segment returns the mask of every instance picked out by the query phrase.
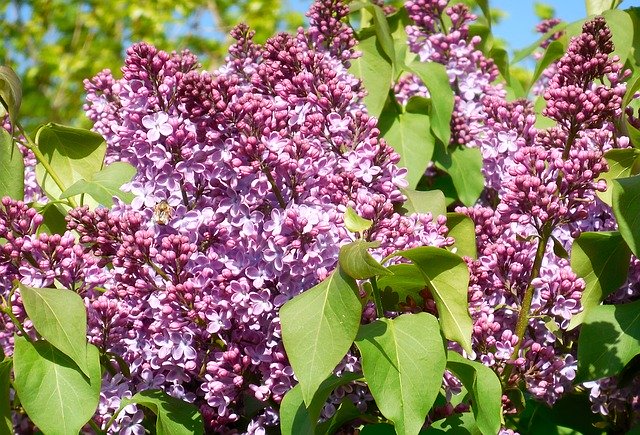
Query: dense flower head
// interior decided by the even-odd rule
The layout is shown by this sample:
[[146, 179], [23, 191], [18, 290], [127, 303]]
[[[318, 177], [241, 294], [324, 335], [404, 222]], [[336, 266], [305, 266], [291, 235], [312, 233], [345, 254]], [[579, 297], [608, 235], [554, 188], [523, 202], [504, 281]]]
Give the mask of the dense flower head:
[[[57, 286], [73, 290], [83, 295], [90, 295], [105, 282], [106, 276], [98, 265], [95, 257], [86, 253], [82, 247], [76, 243], [75, 235], [69, 231], [59, 234], [48, 234], [40, 230], [44, 217], [34, 209], [23, 202], [4, 197], [0, 202], [0, 296], [11, 303], [12, 312], [19, 321], [24, 321], [27, 317], [19, 291], [14, 283], [37, 288]], [[0, 346], [6, 355], [13, 354], [13, 335], [16, 330], [14, 325], [6, 314], [1, 314], [0, 319]], [[26, 332], [30, 334], [34, 332], [31, 322], [27, 321], [25, 325]]]
[[[473, 321], [474, 357], [498, 372], [510, 374], [509, 383], [524, 380], [530, 395], [551, 404], [571, 389], [577, 366], [574, 352], [560, 344], [576, 340], [576, 332], [568, 330], [570, 319], [582, 310], [580, 300], [586, 283], [571, 270], [569, 262], [555, 253], [552, 245], [557, 243], [570, 252], [573, 239], [583, 231], [604, 231], [616, 229], [611, 210], [595, 196], [607, 187], [599, 175], [608, 170], [603, 154], [609, 149], [628, 147], [628, 139], [616, 135], [613, 120], [620, 115], [620, 98], [624, 92], [623, 74], [616, 58], [611, 58], [610, 34], [599, 17], [584, 26], [583, 33], [571, 42], [567, 55], [560, 60], [548, 84], [546, 115], [556, 119], [557, 126], [543, 130], [535, 127], [535, 118], [530, 103], [522, 101], [506, 102], [503, 98], [492, 96], [483, 99], [483, 118], [479, 122], [477, 143], [483, 155], [483, 171], [489, 188], [484, 197], [484, 204], [458, 210], [472, 218], [476, 225], [478, 260], [468, 260], [471, 276], [469, 293], [470, 309]], [[525, 293], [530, 285], [534, 291], [524, 337], [516, 337], [516, 331]], [[538, 243], [547, 243], [537, 275], [531, 276]], [[503, 404], [507, 413], [516, 411], [508, 400]], [[599, 84], [602, 76], [607, 76], [611, 85]], [[601, 98], [597, 103], [598, 108], [585, 102]]]
[[[621, 82], [626, 75], [616, 57], [609, 56], [613, 51], [613, 44], [610, 31], [603, 17], [597, 17], [584, 24], [582, 33], [571, 40], [567, 52], [558, 62], [556, 66], [557, 72], [549, 82], [548, 88], [544, 95], [547, 105], [544, 115], [555, 120], [574, 136], [578, 131], [589, 128], [600, 128], [605, 119], [620, 116], [622, 99], [627, 87]], [[595, 80], [605, 77], [611, 82], [611, 87], [601, 84], [596, 84]]]
[[[376, 120], [366, 113], [361, 82], [347, 72], [348, 61], [354, 57], [352, 32], [341, 20], [349, 10], [341, 3], [317, 2], [309, 13], [310, 29], [293, 35], [280, 33], [261, 45], [252, 42], [252, 32], [243, 24], [231, 31], [236, 42], [230, 49], [226, 64], [213, 73], [198, 71], [195, 58], [188, 52], [167, 54], [141, 42], [128, 50], [122, 79], [115, 80], [107, 70], [87, 83], [87, 113], [107, 140], [109, 161], [122, 160], [135, 166], [138, 174], [125, 188], [136, 196], [130, 206], [119, 204], [111, 210], [78, 209], [70, 213], [69, 227], [79, 233], [82, 246], [102, 266], [109, 266], [103, 294], [88, 300], [90, 341], [125, 358], [133, 375], [125, 390], [134, 392], [152, 386], [199, 405], [210, 430], [225, 430], [238, 420], [246, 393], [266, 405], [249, 426], [253, 429], [278, 422], [268, 401], [278, 402], [296, 382], [282, 346], [277, 309], [287, 300], [325, 278], [336, 265], [339, 247], [355, 238], [344, 228], [343, 215], [349, 206], [374, 224], [363, 236], [382, 243], [375, 255], [381, 257], [398, 249], [423, 245], [444, 246], [452, 244], [444, 217], [433, 219], [430, 214], [400, 215], [393, 211], [404, 201], [405, 171], [396, 166], [400, 158], [379, 136]], [[362, 409], [371, 398], [362, 386], [352, 385], [350, 394]], [[344, 369], [355, 370], [359, 365], [349, 364]]]

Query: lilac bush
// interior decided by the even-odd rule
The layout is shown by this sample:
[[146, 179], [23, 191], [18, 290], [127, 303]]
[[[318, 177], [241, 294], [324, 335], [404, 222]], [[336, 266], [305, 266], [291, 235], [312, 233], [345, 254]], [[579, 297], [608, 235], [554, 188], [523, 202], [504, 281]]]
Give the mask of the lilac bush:
[[[443, 64], [453, 96], [450, 143], [441, 143], [423, 178], [426, 186], [436, 185], [446, 168], [441, 157], [469, 148], [481, 155], [482, 193], [473, 205], [464, 207], [460, 196], [450, 199], [449, 207], [417, 208], [399, 152], [386, 142], [363, 100], [367, 93], [352, 64], [362, 55], [357, 48], [361, 34], [347, 24], [350, 8], [340, 0], [316, 1], [308, 11], [309, 29], [277, 34], [261, 45], [253, 40], [254, 32], [241, 23], [230, 32], [235, 41], [222, 67], [204, 72], [190, 51], [166, 53], [143, 41], [128, 48], [120, 79], [106, 69], [85, 82], [87, 115], [106, 142], [105, 166], [124, 161], [137, 171], [107, 207], [77, 206], [72, 195], [53, 196], [45, 187], [36, 165], [43, 165], [42, 154], [15, 122], [6, 119], [3, 127], [18, 139], [25, 164], [24, 200], [3, 197], [0, 209], [0, 346], [5, 356], [16, 358], [20, 340], [49, 340], [30, 307], [24, 288], [71, 290], [82, 297], [87, 315], [87, 340], [98, 350], [103, 370], [97, 408], [84, 433], [146, 433], [147, 404], [131, 399], [156, 389], [198, 408], [207, 433], [263, 433], [289, 423], [289, 400], [305, 384], [286, 345], [283, 309], [343, 273], [358, 299], [360, 334], [351, 338], [329, 381], [337, 382], [319, 403], [316, 416], [303, 390], [300, 408], [311, 424], [339, 422], [346, 432], [373, 422], [394, 422], [367, 368], [366, 331], [384, 323], [389, 331], [408, 319], [439, 319], [443, 337], [442, 364], [429, 406], [419, 414], [419, 426], [435, 426], [452, 418], [473, 416], [479, 424], [507, 433], [522, 429], [517, 417], [536, 400], [550, 406], [566, 397], [588, 390], [593, 412], [606, 416], [613, 427], [631, 428], [640, 421], [637, 372], [622, 386], [622, 375], [582, 379], [578, 346], [584, 313], [593, 313], [593, 281], [578, 270], [576, 251], [584, 252], [582, 234], [619, 234], [629, 244], [616, 202], [600, 196], [611, 190], [609, 152], [634, 152], [629, 130], [637, 121], [624, 106], [630, 72], [614, 53], [611, 31], [602, 15], [586, 21], [560, 58], [550, 64], [530, 88], [546, 102], [540, 114], [527, 99], [507, 97], [510, 85], [470, 27], [477, 18], [466, 5], [440, 0], [409, 0], [401, 11], [391, 7], [369, 9], [393, 21], [395, 14], [407, 14], [407, 49], [419, 62]], [[601, 298], [611, 307], [640, 300], [640, 263], [624, 246], [624, 282]], [[407, 109], [413, 96], [429, 98], [432, 92], [417, 74], [398, 66], [387, 102]], [[456, 270], [467, 301], [458, 314], [460, 335], [451, 334], [450, 317], [437, 276]], [[472, 389], [463, 367], [473, 368], [475, 375], [496, 380], [498, 405], [490, 424], [482, 420], [480, 393]], [[66, 205], [66, 230], [52, 231], [42, 206]], [[14, 409], [11, 416], [17, 433], [30, 433], [38, 423], [36, 418]], [[349, 268], [343, 254], [346, 247], [358, 247], [356, 265]], [[418, 257], [428, 254], [447, 265], [444, 271]], [[562, 36], [559, 31], [541, 42], [543, 50]], [[538, 27], [544, 34], [559, 23], [551, 19]], [[537, 123], [543, 115], [553, 126], [544, 129]], [[354, 230], [350, 212], [364, 225]], [[462, 233], [460, 221], [469, 225], [470, 234]], [[435, 120], [433, 100], [426, 115]], [[351, 405], [353, 416], [340, 421]]]

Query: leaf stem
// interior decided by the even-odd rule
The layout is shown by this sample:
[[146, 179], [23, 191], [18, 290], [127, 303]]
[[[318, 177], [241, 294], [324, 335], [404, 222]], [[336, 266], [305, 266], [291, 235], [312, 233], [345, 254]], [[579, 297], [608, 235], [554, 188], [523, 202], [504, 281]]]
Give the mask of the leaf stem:
[[91, 427], [97, 434], [102, 435], [106, 434], [106, 432], [101, 429], [100, 428], [95, 421], [92, 420], [94, 419], [90, 419], [88, 422], [88, 423]]
[[[56, 172], [39, 149], [37, 145], [26, 132], [20, 123], [15, 123], [19, 131], [27, 142], [23, 145], [33, 152], [37, 160], [44, 168], [61, 191], [63, 193], [66, 189], [64, 184]], [[72, 197], [68, 197], [67, 202], [72, 208], [76, 208], [78, 205]]]
[[28, 341], [33, 343], [33, 341], [24, 329], [21, 323], [13, 313], [12, 308], [11, 299], [13, 294], [17, 288], [16, 282], [14, 280], [14, 286], [9, 295], [7, 299], [2, 298], [2, 305], [0, 305], [0, 311], [6, 314], [21, 333]]
[[370, 282], [372, 287], [372, 294], [376, 310], [376, 314], [378, 318], [383, 318], [384, 316], [383, 308], [382, 303], [380, 291], [377, 284], [377, 280], [375, 276], [370, 278]]
[[279, 204], [282, 209], [285, 209], [287, 204], [271, 173], [266, 165], [263, 164], [262, 167], [263, 172], [266, 176], [270, 184]]
[[[545, 224], [542, 228], [533, 264], [522, 302], [515, 329], [515, 335], [519, 338], [514, 348], [510, 358], [512, 360], [516, 359], [523, 342], [525, 333], [530, 319], [530, 312], [534, 291], [533, 280], [539, 276], [540, 271], [543, 258], [546, 251], [546, 247], [550, 238], [553, 226]], [[509, 365], [505, 370], [504, 375], [505, 382], [507, 382], [512, 370], [513, 366]]]

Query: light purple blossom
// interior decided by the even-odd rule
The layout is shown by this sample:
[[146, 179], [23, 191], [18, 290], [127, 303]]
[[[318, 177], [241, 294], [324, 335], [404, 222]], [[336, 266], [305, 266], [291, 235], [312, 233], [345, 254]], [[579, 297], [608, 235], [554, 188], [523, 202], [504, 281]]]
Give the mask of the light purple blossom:
[[142, 118], [142, 123], [145, 128], [147, 128], [147, 138], [151, 143], [159, 140], [161, 136], [168, 136], [172, 134], [173, 128], [169, 122], [168, 123], [169, 118], [168, 114], [164, 112], [159, 112], [146, 115]]

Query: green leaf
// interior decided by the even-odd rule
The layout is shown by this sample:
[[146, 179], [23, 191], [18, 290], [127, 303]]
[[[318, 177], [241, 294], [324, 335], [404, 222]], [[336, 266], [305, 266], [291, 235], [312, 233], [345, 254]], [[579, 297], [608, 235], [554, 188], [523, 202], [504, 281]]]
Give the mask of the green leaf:
[[0, 363], [0, 434], [9, 434], [13, 433], [13, 429], [11, 409], [10, 392], [10, 377], [12, 366], [12, 360], [1, 360]]
[[553, 242], [553, 250], [554, 254], [560, 258], [567, 259], [569, 259], [569, 255], [567, 251], [559, 240], [553, 235], [551, 235], [551, 239]]
[[362, 306], [358, 296], [358, 289], [354, 280], [338, 267], [329, 277], [311, 289], [304, 292], [284, 304], [280, 310], [280, 316], [283, 342], [291, 365], [300, 383], [305, 404], [309, 405], [320, 384], [328, 377], [350, 348], [359, 328]]
[[124, 192], [120, 189], [122, 185], [131, 181], [136, 172], [135, 168], [129, 164], [124, 162], [114, 162], [93, 175], [89, 180], [85, 179], [79, 180], [67, 189], [61, 194], [60, 198], [67, 198], [72, 196], [86, 193], [90, 195], [100, 204], [108, 207], [113, 204], [113, 197], [116, 196], [126, 203], [130, 203], [133, 199], [134, 195], [128, 192]]
[[555, 402], [552, 408], [544, 403], [531, 399], [527, 400], [526, 407], [520, 414], [516, 427], [521, 434], [544, 435], [548, 434], [559, 435], [603, 435], [604, 431], [595, 427], [594, 424], [602, 420], [602, 416], [592, 413], [588, 393], [576, 394], [570, 392]]
[[405, 314], [393, 319], [381, 319], [361, 327], [356, 342], [362, 358], [362, 368], [365, 378], [378, 407], [384, 416], [394, 422], [397, 434], [417, 434], [423, 425], [426, 416], [434, 402], [440, 388], [446, 362], [445, 351], [437, 320], [431, 315], [423, 312], [416, 314]]
[[462, 257], [467, 256], [476, 259], [477, 257], [477, 253], [475, 229], [475, 224], [472, 219], [465, 215], [460, 213], [447, 213], [447, 226], [449, 230], [448, 236], [454, 238], [455, 242], [449, 250]]
[[5, 107], [9, 114], [10, 119], [13, 125], [15, 125], [21, 104], [22, 100], [22, 89], [20, 79], [10, 67], [6, 66], [0, 66], [0, 103]]
[[[610, 9], [603, 12], [602, 13], [612, 33], [612, 41], [614, 45], [614, 51], [611, 55], [616, 55], [620, 58], [619, 63], [624, 64], [631, 53], [633, 45], [634, 33], [633, 21], [627, 12], [620, 10]], [[614, 0], [603, 0], [604, 3], [608, 2], [611, 8]], [[597, 0], [588, 0], [591, 1], [599, 1]]]
[[160, 390], [146, 390], [136, 394], [130, 398], [123, 398], [121, 402], [120, 409], [130, 404], [135, 404], [143, 406], [149, 409], [157, 415], [156, 426], [156, 435], [196, 435], [204, 433], [203, 420], [196, 406], [179, 399], [172, 397]]
[[349, 72], [354, 75], [362, 81], [367, 94], [364, 98], [364, 102], [370, 115], [375, 117], [379, 117], [382, 111], [388, 96], [392, 78], [392, 63], [384, 56], [383, 51], [375, 35], [372, 35], [360, 40], [355, 49], [363, 54], [360, 57], [351, 61], [351, 65]]
[[499, 379], [493, 370], [483, 364], [466, 359], [454, 351], [448, 351], [448, 357], [447, 368], [461, 381], [472, 397], [472, 408], [477, 426], [483, 434], [492, 435], [498, 433], [501, 427], [502, 411], [502, 387]]
[[614, 179], [629, 177], [639, 152], [636, 148], [627, 148], [625, 149], [614, 149], [607, 151], [604, 156], [610, 169], [606, 172], [601, 174], [599, 178], [604, 179], [607, 183], [607, 190], [603, 192], [596, 192], [599, 198], [608, 205], [612, 206], [612, 194], [613, 188], [612, 183]]
[[612, 183], [612, 207], [619, 227], [619, 231], [631, 250], [636, 256], [640, 256], [640, 175], [631, 177], [614, 179]]
[[[104, 140], [99, 134], [86, 130], [49, 123], [38, 130], [35, 140], [41, 152], [60, 178], [66, 190], [81, 179], [90, 180], [102, 167], [106, 146]], [[51, 197], [58, 198], [62, 192], [40, 163], [36, 167], [36, 175], [38, 183]]]
[[86, 337], [87, 323], [86, 310], [81, 297], [73, 291], [65, 289], [33, 288], [19, 284], [20, 293], [28, 316], [39, 334], [59, 350], [73, 360], [85, 375], [90, 376], [90, 370], [87, 359], [87, 344]]
[[468, 310], [468, 294], [469, 272], [466, 264], [462, 258], [442, 248], [430, 247], [420, 247], [398, 252], [394, 255], [401, 256], [410, 260], [416, 265], [422, 274], [435, 300], [443, 333], [447, 339], [458, 342], [468, 353], [472, 353], [471, 342], [472, 322]]
[[381, 7], [375, 4], [371, 4], [366, 7], [372, 15], [377, 38], [385, 54], [387, 55], [388, 59], [394, 60], [396, 58], [393, 39], [391, 33], [391, 31], [384, 12]]
[[512, 60], [512, 65], [513, 65], [523, 60], [531, 55], [534, 51], [540, 47], [543, 42], [556, 33], [561, 31], [565, 29], [570, 23], [563, 22], [558, 24], [552, 28], [543, 35], [537, 40], [525, 48], [519, 50], [515, 50], [514, 56]]
[[[640, 73], [634, 78], [636, 79], [631, 78], [629, 79], [624, 98], [621, 106], [626, 108], [634, 98], [635, 93], [640, 89]], [[608, 153], [605, 153], [605, 157], [606, 155]], [[609, 150], [612, 151], [614, 150]]]
[[540, 21], [551, 19], [555, 16], [555, 9], [551, 5], [544, 3], [534, 2], [534, 14], [538, 17]]
[[334, 434], [343, 426], [347, 423], [360, 417], [362, 413], [353, 403], [349, 398], [345, 398], [340, 404], [334, 415], [328, 420], [318, 425], [317, 433], [322, 434]]
[[59, 234], [61, 235], [65, 233], [67, 229], [67, 223], [65, 219], [68, 207], [67, 208], [62, 204], [55, 202], [49, 202], [43, 205], [39, 204], [35, 204], [35, 207], [43, 217], [43, 221], [37, 230], [37, 234], [45, 233], [50, 234]]
[[396, 264], [386, 268], [393, 273], [393, 275], [380, 277], [377, 283], [381, 291], [381, 297], [384, 309], [390, 311], [399, 311], [398, 306], [399, 302], [405, 302], [408, 296], [414, 300], [419, 304], [423, 304], [423, 297], [419, 294], [426, 286], [423, 275], [415, 265], [411, 264]]
[[24, 162], [22, 154], [17, 145], [13, 140], [10, 134], [2, 128], [0, 128], [0, 198], [7, 196], [17, 200], [24, 200]]
[[88, 378], [79, 371], [76, 364], [66, 355], [47, 342], [42, 340], [32, 343], [19, 336], [15, 336], [14, 363], [14, 386], [21, 403], [29, 417], [42, 432], [48, 435], [59, 435], [77, 434], [84, 425], [93, 415], [98, 405], [100, 392], [101, 378], [98, 348], [88, 344], [87, 353]]
[[451, 178], [459, 199], [465, 206], [472, 206], [479, 197], [484, 188], [484, 178], [481, 171], [483, 162], [481, 151], [477, 148], [470, 148], [464, 147], [456, 147], [450, 154], [439, 153], [435, 162], [448, 172]]
[[441, 171], [435, 179], [430, 180], [422, 179], [418, 185], [418, 190], [440, 190], [444, 194], [447, 207], [458, 201], [458, 197], [450, 175], [444, 171]]
[[[324, 381], [322, 383], [314, 395], [310, 404], [307, 408], [302, 397], [302, 392], [299, 384], [287, 392], [284, 397], [280, 406], [280, 424], [282, 434], [310, 434], [314, 433], [319, 416], [324, 405], [330, 394], [338, 387], [362, 378], [362, 375], [355, 373], [345, 373], [340, 377], [332, 375]], [[317, 433], [328, 433], [319, 429], [318, 428]]]
[[604, 12], [617, 6], [621, 2], [618, 0], [585, 0], [585, 7], [588, 15], [598, 15]]
[[358, 215], [353, 208], [347, 207], [344, 217], [344, 224], [348, 231], [355, 233], [359, 233], [365, 231], [371, 227], [373, 222], [371, 220], [363, 218]]
[[415, 62], [410, 65], [410, 69], [423, 81], [429, 91], [432, 104], [431, 121], [431, 128], [435, 136], [441, 140], [443, 144], [448, 145], [450, 140], [451, 132], [450, 123], [454, 105], [454, 95], [450, 85], [448, 74], [444, 65], [434, 62], [423, 63]]
[[401, 191], [407, 198], [402, 207], [402, 213], [407, 215], [417, 213], [431, 213], [434, 219], [441, 215], [446, 215], [446, 204], [444, 195], [441, 190], [419, 191], [411, 189], [401, 189]]
[[[430, 117], [424, 113], [416, 113], [408, 111], [402, 113], [392, 110], [386, 110], [382, 114], [378, 125], [384, 138], [401, 156], [398, 166], [406, 167], [408, 171], [407, 178], [410, 187], [415, 187], [424, 174], [433, 154], [434, 146], [434, 139], [430, 130]], [[419, 97], [413, 97], [408, 104], [413, 100]]]
[[355, 279], [362, 280], [381, 275], [382, 276], [392, 274], [389, 270], [383, 266], [369, 254], [368, 249], [379, 247], [380, 241], [370, 242], [360, 239], [342, 246], [339, 253], [339, 260], [340, 268], [348, 275]]
[[562, 40], [556, 40], [551, 42], [545, 51], [543, 56], [537, 64], [530, 82], [529, 87], [529, 91], [545, 69], [554, 62], [561, 58], [565, 51], [565, 45]]
[[446, 433], [460, 435], [481, 435], [482, 433], [479, 429], [475, 421], [474, 416], [471, 412], [464, 412], [466, 413], [454, 414], [444, 419], [435, 422], [425, 431], [425, 435], [434, 435]]
[[489, 57], [493, 59], [496, 66], [507, 84], [511, 83], [508, 54], [506, 50], [502, 48], [497, 47], [493, 47], [489, 53]]
[[364, 426], [361, 431], [359, 435], [396, 435], [396, 431], [393, 425], [385, 423], [381, 423], [379, 424], [369, 424]]
[[638, 148], [640, 148], [640, 130], [635, 127], [630, 123], [628, 118], [625, 118], [624, 123], [625, 126], [627, 130], [627, 134], [633, 147]]
[[571, 252], [571, 267], [576, 274], [585, 280], [585, 289], [582, 294], [581, 301], [583, 311], [573, 316], [570, 322], [570, 330], [580, 324], [589, 316], [588, 312], [599, 304], [604, 298], [618, 289], [626, 280], [630, 259], [630, 252], [619, 232], [584, 232], [574, 241]]
[[491, 28], [491, 9], [490, 9], [488, 0], [476, 0], [476, 2], [478, 6], [482, 12], [487, 22], [489, 28]]
[[592, 308], [587, 319], [583, 322], [578, 344], [578, 374], [576, 382], [581, 382], [617, 375], [633, 357], [640, 353], [640, 301], [635, 302], [619, 305], [603, 305]]

